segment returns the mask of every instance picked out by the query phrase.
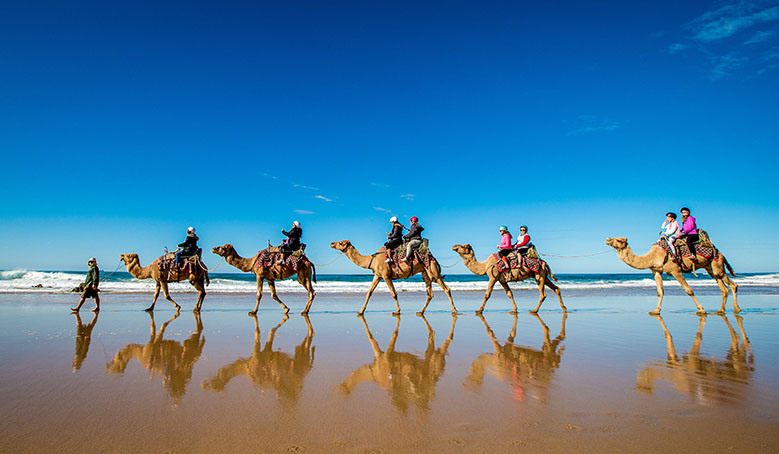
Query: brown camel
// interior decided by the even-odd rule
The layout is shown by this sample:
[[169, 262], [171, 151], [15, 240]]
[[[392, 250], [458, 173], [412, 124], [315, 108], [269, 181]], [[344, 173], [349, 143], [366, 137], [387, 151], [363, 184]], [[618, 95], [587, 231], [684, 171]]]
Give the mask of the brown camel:
[[475, 259], [475, 253], [469, 244], [462, 245], [456, 244], [451, 249], [460, 255], [466, 267], [473, 273], [480, 276], [485, 275], [489, 276], [489, 281], [482, 305], [475, 313], [481, 315], [497, 281], [501, 284], [513, 305], [513, 313], [517, 313], [517, 306], [508, 283], [521, 281], [534, 277], [539, 289], [539, 301], [535, 309], [530, 313], [537, 313], [546, 298], [545, 286], [551, 288], [557, 296], [562, 309], [565, 313], [567, 309], [563, 302], [559, 287], [551, 281], [557, 281], [548, 265], [545, 265], [539, 274], [524, 266], [515, 269], [499, 272], [497, 266], [497, 261], [493, 253], [484, 261], [480, 262]]
[[384, 252], [380, 251], [369, 256], [361, 255], [347, 239], [330, 243], [330, 247], [341, 251], [354, 263], [362, 268], [369, 269], [375, 274], [366, 296], [364, 305], [358, 313], [360, 315], [364, 314], [369, 300], [380, 280], [384, 280], [396, 304], [396, 311], [394, 315], [400, 315], [400, 308], [396, 290], [393, 284], [393, 279], [406, 279], [420, 272], [426, 287], [426, 299], [422, 309], [416, 315], [423, 315], [433, 296], [432, 281], [436, 282], [448, 296], [453, 314], [457, 314], [450, 290], [442, 278], [440, 264], [432, 257], [428, 268], [418, 261], [396, 264], [386, 263]]
[[400, 317], [396, 316], [396, 325], [386, 351], [382, 351], [367, 325], [364, 316], [359, 316], [365, 327], [366, 334], [374, 353], [374, 360], [372, 364], [365, 364], [350, 374], [339, 387], [348, 396], [361, 382], [373, 382], [390, 394], [392, 402], [401, 413], [406, 414], [410, 403], [415, 404], [418, 410], [422, 412], [429, 410], [429, 404], [434, 397], [436, 385], [444, 371], [447, 351], [452, 341], [457, 316], [453, 316], [449, 335], [439, 348], [435, 348], [435, 333], [424, 316], [420, 316], [425, 323], [428, 333], [428, 342], [423, 359], [411, 353], [394, 351], [398, 336]]
[[549, 328], [537, 314], [533, 314], [541, 325], [543, 332], [543, 346], [539, 349], [514, 344], [518, 318], [515, 313], [512, 328], [506, 342], [501, 345], [484, 317], [479, 315], [485, 326], [488, 335], [493, 345], [493, 352], [481, 354], [471, 365], [469, 375], [466, 379], [464, 386], [469, 389], [476, 390], [483, 384], [485, 372], [490, 372], [498, 379], [510, 385], [513, 389], [515, 400], [524, 401], [528, 390], [533, 390], [536, 398], [545, 401], [553, 373], [559, 368], [564, 347], [562, 343], [565, 338], [565, 326], [567, 314], [563, 312], [559, 335], [551, 341]]
[[275, 285], [275, 279], [284, 279], [297, 274], [297, 281], [308, 291], [308, 301], [302, 315], [308, 314], [314, 298], [316, 294], [311, 280], [316, 281], [316, 273], [314, 264], [308, 261], [303, 265], [301, 270], [297, 272], [281, 265], [277, 265], [270, 267], [255, 267], [259, 252], [250, 258], [242, 258], [230, 243], [212, 248], [213, 253], [225, 258], [226, 262], [244, 272], [251, 272], [255, 274], [257, 283], [256, 306], [248, 315], [256, 315], [259, 306], [263, 288], [263, 280], [267, 281], [271, 292], [271, 297], [281, 305], [287, 314], [290, 310], [278, 297]]
[[637, 381], [638, 390], [650, 393], [654, 391], [656, 379], [673, 385], [677, 392], [690, 396], [693, 400], [708, 404], [716, 402], [725, 404], [743, 400], [748, 392], [748, 387], [754, 372], [754, 356], [743, 326], [743, 317], [735, 315], [740, 332], [741, 340], [725, 315], [719, 314], [725, 323], [731, 337], [731, 345], [723, 359], [700, 354], [706, 315], [700, 315], [698, 329], [690, 350], [680, 358], [677, 354], [672, 337], [662, 318], [658, 315], [653, 316], [660, 322], [665, 337], [667, 357], [665, 361], [658, 360], [652, 361], [638, 372]]
[[197, 266], [192, 274], [187, 271], [176, 268], [164, 271], [160, 270], [158, 264], [159, 258], [146, 267], [141, 267], [138, 254], [133, 253], [131, 254], [121, 254], [120, 258], [126, 266], [128, 272], [134, 277], [138, 279], [152, 279], [156, 281], [156, 286], [152, 304], [146, 311], [153, 311], [161, 289], [166, 299], [172, 303], [178, 312], [181, 306], [171, 298], [168, 287], [168, 282], [179, 282], [188, 279], [191, 284], [198, 292], [198, 297], [196, 305], [192, 312], [200, 312], [206, 294], [205, 283], [208, 279], [208, 272], [199, 266]]
[[684, 268], [670, 258], [668, 253], [655, 243], [643, 256], [636, 256], [629, 246], [626, 238], [608, 238], [605, 243], [614, 248], [617, 252], [619, 258], [628, 265], [636, 269], [648, 269], [652, 271], [656, 283], [658, 299], [658, 304], [655, 310], [649, 312], [650, 316], [660, 314], [664, 291], [663, 286], [662, 274], [665, 273], [674, 277], [693, 300], [699, 314], [706, 314], [705, 310], [695, 297], [693, 291], [683, 276], [683, 272], [692, 272], [694, 268], [705, 269], [710, 276], [715, 279], [721, 291], [722, 297], [722, 304], [718, 314], [724, 314], [729, 290], [733, 291], [733, 303], [734, 313], [739, 313], [741, 310], [737, 302], [737, 284], [726, 275], [725, 268], [729, 271], [731, 275], [735, 277], [735, 273], [723, 254], [720, 252], [716, 260], [697, 255], [697, 266], [688, 258], [683, 259]]
[[286, 312], [280, 323], [270, 330], [267, 339], [263, 347], [257, 316], [253, 315], [255, 325], [253, 350], [251, 357], [238, 359], [229, 365], [220, 368], [213, 378], [202, 383], [202, 387], [221, 393], [233, 378], [243, 375], [247, 376], [255, 386], [263, 390], [273, 389], [282, 404], [288, 409], [292, 409], [298, 400], [303, 388], [303, 381], [313, 367], [315, 347], [312, 346], [314, 331], [308, 316], [304, 315], [307, 326], [307, 334], [301, 343], [295, 347], [294, 356], [274, 349], [273, 344], [276, 332], [288, 319]]
[[157, 333], [153, 313], [149, 313], [151, 318], [150, 331], [150, 339], [146, 345], [136, 344], [129, 344], [116, 353], [115, 358], [105, 367], [108, 373], [124, 373], [130, 361], [134, 358], [146, 369], [154, 375], [162, 375], [164, 384], [174, 401], [178, 403], [186, 392], [186, 386], [191, 378], [194, 365], [200, 357], [204, 348], [205, 340], [202, 336], [203, 326], [199, 313], [195, 313], [196, 329], [183, 343], [178, 341], [164, 339], [165, 331], [168, 325], [179, 316], [178, 310], [172, 318], [163, 324]]

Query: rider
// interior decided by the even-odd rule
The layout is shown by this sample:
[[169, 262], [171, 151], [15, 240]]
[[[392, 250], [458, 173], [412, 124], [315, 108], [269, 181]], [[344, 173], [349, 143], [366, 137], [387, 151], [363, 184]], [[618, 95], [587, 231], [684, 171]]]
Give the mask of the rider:
[[406, 242], [406, 255], [400, 262], [413, 261], [412, 256], [413, 251], [417, 249], [422, 243], [421, 233], [425, 229], [419, 224], [417, 216], [410, 217], [410, 224], [409, 233], [403, 236]]
[[533, 245], [530, 241], [530, 235], [527, 233], [528, 229], [526, 225], [522, 225], [519, 231], [520, 233], [517, 239], [517, 242], [514, 246], [522, 256], [526, 255], [528, 251]]
[[386, 259], [385, 261], [389, 263], [393, 262], [390, 252], [393, 249], [403, 244], [403, 239], [402, 234], [403, 226], [398, 222], [398, 218], [396, 216], [392, 216], [389, 221], [392, 225], [392, 231], [387, 233], [387, 242], [384, 243]]
[[695, 262], [696, 258], [696, 254], [694, 246], [699, 240], [699, 236], [696, 224], [696, 221], [694, 217], [690, 215], [690, 209], [686, 207], [682, 207], [680, 210], [682, 217], [681, 233], [680, 237], [686, 241], [693, 259]]
[[501, 241], [497, 248], [499, 250], [498, 254], [500, 258], [504, 260], [504, 262], [508, 263], [507, 258], [508, 254], [512, 251], [512, 244], [511, 246], [512, 237], [506, 225], [501, 225], [499, 228], [499, 232], [501, 235]]
[[191, 226], [187, 228], [187, 237], [183, 243], [178, 244], [179, 251], [175, 254], [175, 263], [178, 265], [180, 258], [186, 258], [191, 257], [197, 255], [199, 249], [197, 243], [199, 239], [195, 232], [195, 228]]
[[289, 238], [280, 245], [280, 250], [286, 254], [294, 252], [301, 248], [301, 244], [302, 230], [301, 225], [299, 221], [295, 220], [292, 227], [289, 232], [282, 229], [282, 233]]
[[663, 229], [660, 233], [660, 236], [666, 238], [673, 254], [676, 255], [674, 243], [681, 235], [681, 231], [678, 223], [676, 220], [676, 214], [672, 212], [668, 212], [666, 215], [666, 219], [663, 223], [661, 227]]

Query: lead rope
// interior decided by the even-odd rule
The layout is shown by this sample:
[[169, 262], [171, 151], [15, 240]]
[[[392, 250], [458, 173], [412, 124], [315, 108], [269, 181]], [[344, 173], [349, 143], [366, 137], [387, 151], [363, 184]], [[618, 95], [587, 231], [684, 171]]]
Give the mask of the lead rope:
[[327, 266], [333, 263], [337, 260], [342, 256], [345, 255], [342, 251], [336, 258], [325, 264], [318, 264], [314, 263], [314, 265], [318, 267], [322, 267]]
[[595, 256], [605, 254], [611, 252], [611, 248], [610, 250], [606, 250], [601, 252], [591, 254], [581, 255], [565, 256], [561, 255], [543, 254], [539, 253], [539, 255], [547, 257], [562, 258], [578, 258]]
[[123, 266], [123, 263], [120, 259], [120, 262], [116, 269], [108, 275], [103, 278], [104, 279], [106, 279], [114, 274]]

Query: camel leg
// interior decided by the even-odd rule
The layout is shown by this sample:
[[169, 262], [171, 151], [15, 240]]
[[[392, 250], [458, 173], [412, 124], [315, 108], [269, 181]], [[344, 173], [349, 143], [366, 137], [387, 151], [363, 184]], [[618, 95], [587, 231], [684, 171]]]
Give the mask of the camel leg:
[[733, 311], [735, 315], [742, 311], [738, 304], [737, 299], [737, 292], [738, 286], [730, 277], [723, 273], [723, 280], [730, 289], [733, 295]]
[[[491, 277], [488, 283], [488, 287], [485, 293], [483, 302], [480, 308], [476, 311], [475, 312], [477, 315], [482, 314], [484, 309], [486, 305], [487, 300], [489, 299], [493, 290], [494, 286], [497, 281], [495, 278]], [[516, 309], [516, 304], [515, 306], [515, 311]]]
[[262, 298], [264, 280], [261, 276], [257, 275], [256, 279], [257, 283], [256, 300], [256, 304], [254, 309], [247, 314], [253, 316], [257, 314], [261, 298]]
[[[720, 315], [724, 315], [726, 306], [727, 298], [730, 292], [728, 288], [724, 283], [723, 279], [715, 277], [714, 278], [721, 291], [722, 297], [722, 301], [721, 308], [717, 311], [713, 313]], [[708, 274], [712, 274], [711, 272]]]
[[685, 279], [683, 275], [680, 271], [676, 271], [673, 275], [680, 284], [684, 289], [688, 296], [692, 298], [696, 306], [698, 315], [702, 315], [706, 314], [704, 307], [700, 304], [696, 298], [692, 289]]
[[509, 313], [516, 314], [517, 314], [518, 310], [517, 306], [513, 297], [513, 293], [508, 284], [509, 283], [503, 282], [501, 281], [500, 283], [513, 305], [513, 310]]
[[198, 314], [201, 310], [206, 294], [204, 283], [204, 279], [201, 278], [200, 280], [192, 283], [193, 287], [195, 287], [198, 291], [198, 299], [194, 309], [193, 310], [194, 313]]
[[167, 282], [161, 281], [160, 284], [164, 295], [166, 299], [172, 303], [176, 308], [177, 313], [180, 310], [181, 306], [176, 303], [172, 298], [169, 291], [168, 284]]
[[452, 315], [457, 315], [457, 312], [450, 289], [444, 282], [440, 274], [440, 268], [435, 268], [435, 269], [431, 266], [429, 273], [431, 280], [436, 282], [444, 291], [449, 299], [452, 310]]
[[392, 315], [400, 315], [400, 308], [396, 290], [394, 286], [393, 282], [391, 278], [384, 278], [384, 280], [396, 304], [396, 311], [392, 313], [394, 314]]
[[653, 271], [653, 275], [656, 283], [658, 302], [657, 306], [655, 310], [648, 313], [651, 315], [659, 315], [661, 310], [661, 306], [663, 298], [664, 292], [663, 286], [662, 271]]
[[366, 294], [365, 302], [361, 310], [356, 314], [363, 315], [367, 307], [368, 302], [372, 294], [375, 290], [378, 284], [382, 277], [375, 275], [372, 281], [369, 289]]
[[314, 298], [316, 295], [310, 275], [306, 275], [299, 273], [297, 279], [300, 284], [307, 290], [308, 294], [308, 300], [305, 308], [301, 315], [305, 315], [308, 314]]
[[271, 292], [271, 297], [276, 301], [284, 308], [284, 312], [285, 314], [289, 313], [290, 309], [281, 301], [277, 294], [275, 286], [275, 281], [271, 279], [267, 281]]
[[545, 277], [536, 275], [535, 278], [539, 288], [539, 301], [536, 308], [532, 311], [529, 312], [536, 314], [540, 308], [543, 302], [546, 298], [545, 288]]
[[156, 285], [155, 290], [153, 297], [153, 301], [150, 307], [148, 307], [145, 311], [149, 312], [153, 311], [161, 289], [161, 283], [158, 281], [156, 281]]
[[667, 351], [667, 360], [676, 362], [678, 359], [675, 348], [671, 333], [670, 332], [664, 322], [664, 321], [660, 315], [653, 315], [660, 323], [663, 330], [666, 343]]
[[735, 316], [741, 334], [742, 344], [745, 346], [749, 345], [750, 343], [749, 339], [748, 339], [743, 326], [743, 317], [739, 316]]
[[562, 309], [564, 313], [567, 312], [567, 309], [563, 302], [562, 296], [561, 295], [561, 291], [559, 287], [549, 279], [545, 279], [545, 286], [546, 286], [552, 289], [555, 293], [559, 301], [561, 309]]
[[423, 316], [426, 309], [433, 297], [433, 294], [431, 280], [427, 273], [424, 270], [421, 274], [425, 284], [426, 288], [426, 298], [425, 302], [421, 311], [417, 312], [416, 315]]

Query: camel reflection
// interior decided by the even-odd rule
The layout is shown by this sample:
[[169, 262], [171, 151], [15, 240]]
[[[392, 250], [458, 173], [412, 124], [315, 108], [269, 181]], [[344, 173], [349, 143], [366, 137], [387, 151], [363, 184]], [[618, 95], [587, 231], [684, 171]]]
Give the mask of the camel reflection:
[[273, 389], [283, 406], [289, 409], [297, 403], [303, 387], [303, 381], [313, 367], [315, 347], [312, 347], [314, 332], [308, 315], [303, 316], [307, 325], [307, 334], [301, 343], [295, 347], [295, 352], [293, 357], [286, 353], [273, 350], [273, 344], [276, 332], [288, 319], [286, 313], [279, 324], [272, 328], [264, 345], [262, 344], [257, 314], [252, 315], [255, 324], [254, 341], [252, 356], [248, 358], [240, 358], [227, 366], [220, 368], [215, 377], [202, 383], [203, 388], [221, 392], [235, 376], [246, 375], [254, 385], [262, 389]]
[[501, 345], [483, 315], [478, 315], [484, 324], [494, 348], [494, 352], [481, 354], [471, 365], [470, 374], [466, 379], [464, 386], [469, 389], [475, 390], [480, 388], [484, 380], [485, 371], [488, 371], [501, 381], [510, 385], [513, 390], [513, 399], [523, 403], [528, 396], [528, 392], [532, 393], [532, 397], [542, 402], [546, 402], [546, 396], [553, 373], [559, 367], [564, 346], [560, 344], [565, 338], [565, 323], [568, 315], [563, 313], [559, 335], [554, 340], [550, 340], [550, 329], [537, 314], [532, 314], [539, 322], [543, 330], [544, 340], [540, 350], [533, 348], [514, 344], [518, 318], [515, 313], [511, 331], [505, 343]]
[[395, 315], [396, 325], [386, 351], [382, 351], [372, 334], [364, 317], [358, 316], [364, 325], [366, 334], [374, 353], [374, 363], [364, 365], [353, 372], [339, 387], [348, 395], [362, 382], [372, 381], [390, 394], [392, 403], [401, 413], [406, 414], [411, 403], [424, 415], [434, 395], [436, 385], [444, 370], [447, 351], [452, 341], [457, 317], [453, 315], [451, 327], [448, 337], [438, 349], [435, 348], [435, 333], [424, 316], [419, 316], [425, 323], [428, 333], [428, 343], [423, 359], [411, 353], [394, 351], [399, 331], [400, 317]]
[[662, 327], [666, 341], [667, 353], [666, 361], [653, 361], [640, 370], [637, 377], [637, 387], [640, 391], [653, 393], [656, 380], [665, 381], [672, 384], [679, 393], [688, 395], [698, 403], [714, 403], [725, 404], [738, 402], [742, 399], [754, 371], [754, 356], [743, 326], [743, 317], [735, 315], [740, 332], [741, 340], [726, 316], [718, 315], [724, 320], [730, 335], [731, 343], [724, 359], [709, 357], [701, 357], [700, 352], [703, 328], [706, 322], [706, 315], [699, 316], [699, 327], [689, 352], [680, 358], [677, 354], [672, 337], [663, 320], [659, 315], [654, 315]]
[[175, 403], [179, 402], [185, 393], [187, 384], [191, 378], [194, 365], [201, 356], [206, 339], [202, 337], [203, 325], [199, 314], [195, 314], [196, 330], [182, 343], [177, 341], [164, 339], [165, 331], [169, 324], [179, 316], [178, 310], [174, 316], [163, 324], [157, 333], [153, 312], [149, 312], [151, 320], [150, 327], [150, 339], [146, 345], [136, 344], [129, 344], [119, 351], [111, 362], [106, 367], [108, 373], [124, 373], [128, 364], [134, 357], [140, 364], [154, 375], [162, 375], [164, 384]]
[[78, 312], [71, 313], [76, 316], [76, 336], [75, 355], [72, 364], [72, 371], [75, 372], [79, 370], [87, 356], [91, 341], [92, 330], [96, 324], [98, 318], [99, 312], [93, 312], [93, 316], [92, 319], [88, 325], [84, 325]]

